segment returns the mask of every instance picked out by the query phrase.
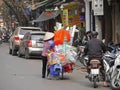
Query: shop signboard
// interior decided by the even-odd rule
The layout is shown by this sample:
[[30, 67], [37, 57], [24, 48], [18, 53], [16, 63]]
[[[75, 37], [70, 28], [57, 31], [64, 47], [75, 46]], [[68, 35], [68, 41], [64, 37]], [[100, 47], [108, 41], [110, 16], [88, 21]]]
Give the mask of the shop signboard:
[[63, 11], [62, 18], [63, 22], [62, 22], [65, 27], [68, 26], [70, 27], [74, 25], [79, 26], [80, 26], [81, 21], [80, 23], [80, 17], [79, 4], [75, 3], [70, 3], [72, 4], [65, 5]]
[[94, 13], [94, 15], [104, 15], [103, 6], [103, 0], [92, 0], [93, 7]]
[[65, 28], [66, 27], [68, 26], [68, 10], [66, 9], [64, 9], [62, 15], [62, 22]]

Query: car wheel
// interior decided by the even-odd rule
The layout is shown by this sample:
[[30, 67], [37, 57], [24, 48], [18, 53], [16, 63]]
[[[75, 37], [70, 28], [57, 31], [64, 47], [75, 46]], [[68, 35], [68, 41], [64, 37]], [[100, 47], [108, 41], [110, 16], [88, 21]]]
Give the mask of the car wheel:
[[25, 59], [29, 59], [30, 57], [28, 49], [26, 49], [25, 52]]
[[9, 54], [12, 54], [12, 51], [9, 47]]
[[22, 56], [19, 48], [18, 53], [18, 57], [21, 57]]

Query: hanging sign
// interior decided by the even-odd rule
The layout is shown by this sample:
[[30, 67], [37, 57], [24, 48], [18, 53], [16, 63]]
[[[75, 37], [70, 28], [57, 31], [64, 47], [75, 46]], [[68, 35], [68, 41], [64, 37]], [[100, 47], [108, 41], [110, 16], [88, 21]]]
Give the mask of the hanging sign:
[[103, 0], [92, 0], [93, 7], [94, 13], [94, 15], [104, 15], [103, 6]]
[[52, 8], [48, 8], [50, 9], [45, 9], [45, 13], [46, 15], [50, 15], [54, 13], [54, 9]]

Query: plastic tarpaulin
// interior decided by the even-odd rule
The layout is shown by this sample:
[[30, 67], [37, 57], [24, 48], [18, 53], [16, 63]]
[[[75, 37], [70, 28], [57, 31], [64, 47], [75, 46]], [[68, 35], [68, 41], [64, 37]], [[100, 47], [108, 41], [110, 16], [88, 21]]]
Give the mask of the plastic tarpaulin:
[[44, 12], [42, 12], [42, 13], [37, 19], [32, 21], [33, 22], [39, 22], [44, 21], [55, 18], [56, 17], [60, 14], [60, 11], [56, 11], [48, 15]]
[[70, 36], [71, 38], [69, 31], [63, 29], [59, 29], [61, 30], [56, 31], [54, 37], [54, 42], [56, 45], [61, 44], [63, 44], [65, 37], [67, 40], [67, 42], [70, 42]]

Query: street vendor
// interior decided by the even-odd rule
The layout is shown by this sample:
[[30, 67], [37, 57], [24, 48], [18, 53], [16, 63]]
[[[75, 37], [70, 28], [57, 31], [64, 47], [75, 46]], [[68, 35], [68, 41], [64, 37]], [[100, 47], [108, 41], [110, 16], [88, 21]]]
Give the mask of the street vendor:
[[42, 78], [45, 78], [46, 74], [47, 60], [47, 53], [54, 48], [54, 42], [53, 41], [54, 33], [50, 32], [46, 32], [46, 33], [43, 40], [44, 40], [43, 46], [42, 59]]

